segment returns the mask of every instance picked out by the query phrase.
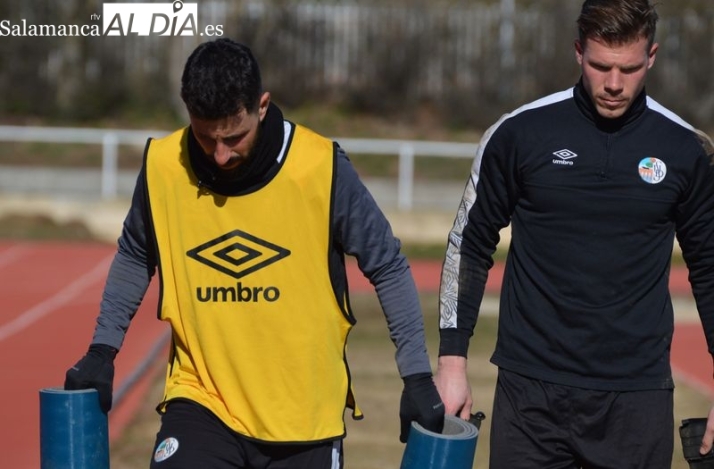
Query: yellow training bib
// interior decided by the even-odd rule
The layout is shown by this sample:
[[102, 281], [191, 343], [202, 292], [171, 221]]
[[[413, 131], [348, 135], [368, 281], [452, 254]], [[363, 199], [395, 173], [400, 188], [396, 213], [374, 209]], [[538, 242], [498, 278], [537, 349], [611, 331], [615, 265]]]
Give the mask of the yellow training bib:
[[351, 403], [350, 380], [345, 357], [346, 340], [353, 323], [345, 298], [335, 298], [328, 265], [332, 189], [335, 152], [331, 141], [296, 125], [279, 172], [267, 185], [248, 195], [225, 197], [200, 188], [189, 163], [187, 144], [189, 127], [149, 143], [146, 156], [146, 173], [150, 210], [158, 249], [161, 284], [160, 319], [170, 322], [173, 332], [172, 356], [168, 369], [164, 402], [177, 398], [188, 398], [210, 409], [233, 430], [249, 437], [270, 442], [314, 442], [342, 437], [345, 433], [343, 415], [346, 404]]

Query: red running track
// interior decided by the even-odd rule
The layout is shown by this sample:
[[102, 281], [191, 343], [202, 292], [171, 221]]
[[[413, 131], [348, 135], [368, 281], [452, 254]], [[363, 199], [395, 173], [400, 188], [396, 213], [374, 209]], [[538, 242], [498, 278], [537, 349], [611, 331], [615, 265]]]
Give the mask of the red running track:
[[[0, 297], [3, 301], [0, 313], [0, 372], [3, 378], [0, 393], [0, 414], [3, 424], [0, 428], [0, 452], [3, 456], [3, 467], [22, 468], [40, 467], [39, 426], [39, 389], [62, 386], [65, 370], [84, 354], [91, 339], [104, 283], [115, 248], [106, 244], [0, 241]], [[115, 390], [126, 388], [129, 381], [133, 382], [137, 370], [156, 351], [160, 352], [144, 378], [137, 381], [110, 413], [110, 440], [114, 440], [123, 430], [144, 396], [150, 377], [162, 371], [168, 332], [167, 326], [156, 319], [157, 282], [153, 282], [132, 325], [116, 362]], [[673, 365], [678, 375], [706, 393], [714, 395], [710, 360], [701, 358], [707, 353], [699, 323], [690, 325], [677, 323], [672, 352]], [[424, 291], [438, 292], [440, 262], [413, 261], [412, 269], [418, 289]], [[352, 293], [373, 290], [351, 261], [348, 268]], [[672, 271], [672, 294], [690, 294], [685, 272]], [[487, 290], [493, 293], [498, 291], [503, 272], [501, 265], [495, 265], [491, 272]]]
[[[0, 242], [0, 296], [2, 303], [0, 314], [0, 371], [3, 383], [0, 392], [0, 414], [3, 424], [0, 428], [0, 452], [3, 456], [3, 468], [40, 468], [39, 423], [39, 389], [62, 386], [65, 371], [85, 353], [91, 340], [102, 291], [115, 247], [99, 244]], [[166, 333], [166, 325], [156, 319], [157, 289], [152, 285], [133, 324], [116, 364], [115, 390], [121, 387]], [[110, 414], [110, 438], [114, 439], [124, 427], [137, 407], [149, 379], [139, 382]]]

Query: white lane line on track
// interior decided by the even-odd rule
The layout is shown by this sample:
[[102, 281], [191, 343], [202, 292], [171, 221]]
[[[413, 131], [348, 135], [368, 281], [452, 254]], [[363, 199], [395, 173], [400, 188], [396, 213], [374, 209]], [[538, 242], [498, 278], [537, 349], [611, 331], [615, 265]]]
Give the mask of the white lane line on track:
[[6, 250], [0, 253], [0, 268], [4, 267], [20, 257], [26, 252], [28, 251], [28, 247], [26, 245], [16, 244], [18, 245], [13, 245]]
[[103, 259], [90, 271], [86, 273], [71, 283], [55, 294], [31, 308], [23, 312], [16, 318], [0, 327], [0, 342], [13, 335], [21, 331], [40, 319], [56, 310], [69, 302], [84, 291], [88, 287], [96, 282], [98, 277], [106, 273], [115, 254], [111, 254]]

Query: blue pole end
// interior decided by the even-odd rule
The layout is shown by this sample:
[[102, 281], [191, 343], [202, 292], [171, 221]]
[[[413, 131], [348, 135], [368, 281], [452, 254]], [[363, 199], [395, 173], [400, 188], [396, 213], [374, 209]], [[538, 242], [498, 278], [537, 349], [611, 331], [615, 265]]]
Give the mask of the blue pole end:
[[41, 469], [109, 469], [108, 417], [101, 410], [97, 391], [93, 389], [68, 391], [61, 388], [47, 388], [39, 390], [40, 404], [40, 435]]
[[476, 426], [469, 422], [455, 416], [446, 415], [442, 433], [437, 433], [426, 430], [416, 422], [412, 422], [400, 469], [472, 469], [474, 460], [479, 430]]

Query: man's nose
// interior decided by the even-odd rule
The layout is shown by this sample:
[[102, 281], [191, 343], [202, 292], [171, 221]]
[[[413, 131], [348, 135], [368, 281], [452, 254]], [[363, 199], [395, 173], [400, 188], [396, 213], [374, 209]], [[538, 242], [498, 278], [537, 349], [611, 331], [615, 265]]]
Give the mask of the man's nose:
[[231, 157], [231, 151], [229, 147], [220, 141], [218, 141], [215, 148], [214, 153], [214, 160], [216, 164], [220, 166], [226, 164]]
[[605, 87], [607, 91], [614, 94], [623, 91], [623, 85], [622, 74], [617, 70], [613, 70], [608, 73], [607, 78], [605, 82]]

